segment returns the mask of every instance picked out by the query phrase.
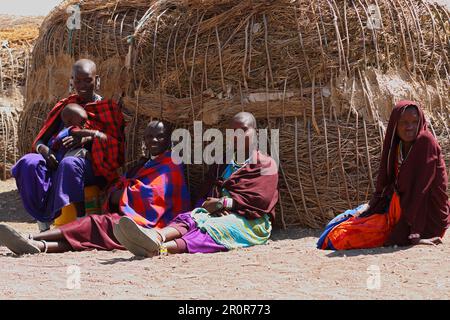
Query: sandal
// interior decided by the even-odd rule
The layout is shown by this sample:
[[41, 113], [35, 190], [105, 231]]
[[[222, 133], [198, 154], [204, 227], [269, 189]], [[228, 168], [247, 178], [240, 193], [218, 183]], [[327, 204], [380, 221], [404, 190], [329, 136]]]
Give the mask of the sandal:
[[[118, 227], [123, 235], [130, 241], [134, 244], [146, 250], [147, 254], [146, 256], [159, 254], [159, 251], [164, 240], [161, 234], [154, 229], [149, 229], [138, 226], [131, 218], [127, 217], [123, 217], [119, 220]], [[158, 237], [159, 235], [163, 240], [162, 242]]]
[[114, 224], [113, 227], [113, 233], [115, 237], [121, 245], [125, 247], [125, 248], [136, 256], [145, 257], [147, 256], [147, 251], [143, 248], [132, 242], [123, 234], [119, 226], [119, 224]]
[[[41, 250], [33, 244], [31, 240], [23, 236], [12, 228], [4, 224], [0, 224], [0, 243], [5, 246], [10, 250], [17, 255], [32, 254], [36, 254], [41, 253]], [[45, 253], [47, 250], [47, 244], [42, 241], [44, 243]]]

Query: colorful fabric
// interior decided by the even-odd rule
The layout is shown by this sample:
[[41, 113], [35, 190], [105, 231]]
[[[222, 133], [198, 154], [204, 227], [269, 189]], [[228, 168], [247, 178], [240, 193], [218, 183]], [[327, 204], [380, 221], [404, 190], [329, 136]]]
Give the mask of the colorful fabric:
[[[153, 160], [149, 160], [133, 177], [129, 178], [122, 176], [118, 182], [111, 188], [110, 193], [116, 190], [124, 190], [119, 205], [121, 213], [130, 217], [140, 226], [148, 228], [161, 228], [166, 226], [177, 214], [190, 210], [190, 199], [184, 175], [183, 166], [173, 164], [170, 150]], [[110, 212], [108, 205], [109, 201], [105, 201], [104, 212]]]
[[401, 216], [400, 197], [394, 192], [387, 214], [375, 214], [365, 217], [349, 217], [339, 222], [330, 228], [327, 228], [317, 244], [320, 249], [343, 250], [358, 249], [374, 248], [383, 246], [388, 239], [393, 229], [398, 222]]
[[354, 209], [350, 209], [340, 214], [330, 221], [325, 228], [317, 243], [317, 248], [320, 249], [332, 249], [330, 248], [322, 247], [329, 233], [337, 226], [351, 218], [355, 216], [359, 210], [361, 210], [365, 205], [363, 204], [361, 205]]
[[[248, 159], [241, 165], [237, 163], [233, 158], [231, 162], [231, 163], [226, 166], [221, 176], [221, 178], [225, 180], [231, 177], [231, 175], [249, 163], [250, 159]], [[226, 188], [222, 188], [221, 192], [222, 194], [222, 196], [229, 197], [231, 198], [231, 196], [227, 189]]]
[[255, 219], [248, 219], [240, 215], [234, 214], [233, 213], [219, 217], [211, 216], [204, 208], [198, 208], [192, 211], [191, 215], [193, 219], [197, 223], [197, 227], [204, 232], [208, 233], [214, 241], [224, 246], [229, 250], [257, 245], [265, 244], [270, 237], [272, 228], [269, 215], [264, 215], [263, 217]]
[[203, 231], [198, 228], [196, 222], [192, 219], [190, 212], [179, 214], [169, 225], [169, 226], [177, 230], [183, 237], [173, 240], [177, 243], [177, 249], [184, 253], [189, 253], [193, 254], [198, 253], [211, 253], [229, 251], [222, 245], [217, 243], [208, 233]]
[[62, 140], [70, 135], [73, 128], [74, 127], [67, 127], [69, 128], [64, 128], [51, 138], [47, 144], [48, 147], [54, 151], [57, 151], [61, 148], [63, 148]]
[[[251, 220], [239, 215], [232, 213], [219, 217], [211, 216], [204, 208], [197, 208], [192, 211], [191, 216], [196, 223], [199, 230], [206, 233], [217, 243], [223, 246], [229, 250], [247, 247], [255, 245], [265, 244], [270, 237], [272, 228], [269, 215], [264, 215], [260, 218], [252, 219]], [[248, 165], [249, 159], [242, 166], [233, 161], [226, 166], [221, 176], [222, 179], [228, 179], [241, 169]], [[226, 188], [222, 188], [220, 196], [232, 197]]]
[[55, 127], [60, 121], [60, 113], [68, 103], [77, 103], [84, 107], [88, 115], [88, 120], [86, 124], [86, 129], [98, 130], [106, 134], [108, 138], [106, 142], [98, 139], [93, 140], [91, 149], [93, 170], [96, 176], [102, 176], [106, 178], [109, 183], [118, 177], [117, 169], [123, 165], [124, 159], [124, 139], [125, 141], [124, 130], [125, 124], [122, 112], [116, 102], [112, 100], [104, 100], [83, 104], [77, 95], [73, 95], [58, 102], [50, 112], [42, 128], [38, 134], [33, 144], [33, 151], [35, 151], [37, 142], [43, 137], [48, 130]]
[[258, 219], [268, 214], [273, 222], [275, 218], [275, 206], [278, 201], [278, 169], [275, 162], [272, 158], [257, 151], [252, 156], [254, 160], [232, 174], [226, 179], [222, 178], [222, 174], [228, 165], [216, 165], [212, 166], [208, 174], [208, 178], [203, 185], [203, 187], [197, 195], [201, 198], [208, 194], [216, 198], [220, 197], [223, 189], [227, 190], [235, 205], [234, 213], [245, 217], [248, 219]]
[[61, 209], [71, 203], [80, 202], [84, 201], [84, 188], [88, 185], [102, 185], [104, 179], [100, 177], [95, 177], [92, 168], [91, 163], [88, 159], [73, 157], [66, 157], [60, 161], [58, 168], [54, 171], [47, 168], [45, 159], [40, 154], [30, 153], [21, 158], [13, 167], [11, 171], [15, 179], [25, 209], [35, 219], [42, 222], [51, 222], [60, 215]]
[[[76, 127], [72, 126], [71, 127], [65, 128], [64, 128], [51, 138], [47, 144], [48, 147], [55, 152], [56, 152], [56, 158], [58, 162], [62, 160], [63, 159], [65, 155], [71, 156], [77, 156], [76, 150], [77, 151], [82, 150], [82, 148], [78, 148], [70, 150], [71, 151], [68, 155], [67, 153], [70, 149], [65, 148], [62, 143], [63, 139], [69, 136], [74, 132], [75, 132], [81, 129]], [[79, 154], [83, 154], [80, 151]]]
[[[436, 139], [428, 129], [424, 113], [416, 102], [404, 100], [398, 103], [392, 111], [389, 121], [384, 141], [383, 150], [377, 182], [376, 191], [370, 202], [369, 214], [375, 214], [381, 212], [391, 197], [395, 189], [401, 196], [401, 206], [403, 214], [400, 221], [388, 239], [387, 244], [407, 245], [410, 243], [408, 239], [409, 234], [416, 233], [420, 234], [422, 238], [441, 236], [450, 225], [450, 204], [447, 193], [448, 177], [440, 147]], [[396, 153], [400, 140], [397, 134], [397, 125], [403, 112], [409, 106], [414, 106], [419, 114], [419, 125], [417, 137], [410, 150], [407, 158], [402, 164], [398, 177], [394, 173], [395, 164], [397, 160]]]

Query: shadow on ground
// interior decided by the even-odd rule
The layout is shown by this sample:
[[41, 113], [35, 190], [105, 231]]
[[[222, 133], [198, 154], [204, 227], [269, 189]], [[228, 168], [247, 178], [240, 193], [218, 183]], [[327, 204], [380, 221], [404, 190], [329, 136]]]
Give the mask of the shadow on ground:
[[19, 222], [30, 223], [34, 221], [32, 217], [27, 214], [24, 208], [19, 194], [15, 189], [11, 191], [0, 192], [0, 222]]
[[375, 255], [392, 254], [396, 252], [407, 250], [413, 247], [411, 246], [407, 246], [403, 247], [385, 247], [369, 249], [346, 250], [340, 251], [333, 251], [326, 255], [329, 258], [350, 257]]
[[272, 241], [293, 240], [312, 237], [319, 238], [320, 234], [321, 234], [322, 230], [318, 229], [295, 228], [289, 228], [285, 230], [279, 229], [277, 229], [273, 230], [271, 238]]

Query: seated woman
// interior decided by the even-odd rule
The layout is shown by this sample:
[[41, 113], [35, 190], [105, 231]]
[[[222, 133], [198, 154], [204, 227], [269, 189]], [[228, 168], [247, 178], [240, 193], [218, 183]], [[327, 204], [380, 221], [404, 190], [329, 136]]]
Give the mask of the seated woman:
[[174, 164], [172, 160], [170, 147], [171, 143], [171, 128], [166, 122], [152, 121], [145, 130], [144, 141], [150, 156], [140, 160], [138, 164], [125, 175], [109, 190], [107, 199], [104, 204], [104, 214], [86, 216], [64, 226], [32, 236], [25, 237], [6, 225], [0, 225], [0, 245], [4, 245], [16, 254], [57, 253], [69, 251], [126, 249], [114, 238], [112, 226], [124, 215], [128, 217], [144, 228], [165, 227], [178, 213], [185, 212], [190, 208], [189, 194], [185, 183], [183, 166]]
[[233, 130], [242, 129], [245, 133], [245, 157], [247, 161], [239, 163], [235, 160], [225, 165], [213, 165], [210, 171], [210, 179], [205, 182], [203, 190], [199, 194], [200, 198], [209, 195], [201, 207], [179, 215], [167, 227], [147, 229], [143, 228], [127, 217], [121, 218], [118, 224], [114, 226], [114, 234], [121, 244], [134, 254], [138, 256], [151, 257], [158, 254], [162, 249], [170, 253], [212, 253], [266, 243], [270, 236], [275, 213], [275, 206], [278, 200], [278, 174], [275, 162], [268, 156], [255, 149], [250, 148], [256, 138], [256, 121], [253, 114], [242, 112], [233, 117], [231, 123]]
[[[124, 132], [125, 122], [119, 105], [113, 100], [106, 100], [94, 92], [99, 88], [99, 78], [95, 64], [92, 60], [82, 59], [73, 64], [71, 81], [76, 93], [58, 102], [50, 112], [44, 124], [33, 143], [32, 152], [22, 157], [15, 165], [12, 170], [24, 207], [29, 214], [38, 221], [40, 231], [47, 231], [53, 222], [61, 213], [61, 209], [71, 204], [75, 205], [79, 216], [84, 215], [84, 187], [91, 185], [97, 185], [103, 188], [106, 184], [112, 182], [120, 176], [116, 170], [123, 166], [124, 154]], [[85, 128], [101, 132], [106, 135], [106, 139], [96, 139], [92, 136], [79, 136], [69, 135], [62, 140], [63, 148], [74, 149], [82, 146], [91, 152], [91, 159], [70, 156], [64, 157], [61, 161], [57, 161], [55, 153], [49, 147], [49, 141], [59, 133], [64, 127], [61, 114], [65, 107], [73, 102], [85, 108], [88, 118]]]
[[397, 245], [401, 246], [421, 244], [435, 245], [442, 242], [442, 238], [450, 223], [449, 210], [450, 206], [446, 192], [448, 180], [445, 165], [438, 142], [428, 129], [424, 114], [417, 102], [407, 101], [401, 101], [396, 105], [391, 114], [385, 138], [377, 184], [376, 191], [368, 205], [364, 205], [344, 213], [334, 219], [329, 223], [317, 244], [319, 249], [345, 250]]

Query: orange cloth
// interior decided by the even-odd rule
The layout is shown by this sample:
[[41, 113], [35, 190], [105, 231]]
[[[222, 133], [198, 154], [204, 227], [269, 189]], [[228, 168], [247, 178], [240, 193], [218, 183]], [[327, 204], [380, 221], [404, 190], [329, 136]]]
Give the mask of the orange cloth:
[[387, 240], [393, 228], [399, 220], [401, 215], [400, 198], [394, 191], [390, 204], [388, 212], [383, 214], [374, 214], [367, 217], [353, 217], [336, 226], [328, 235], [323, 247], [328, 247], [329, 241], [334, 249], [339, 250], [359, 249], [381, 247]]

